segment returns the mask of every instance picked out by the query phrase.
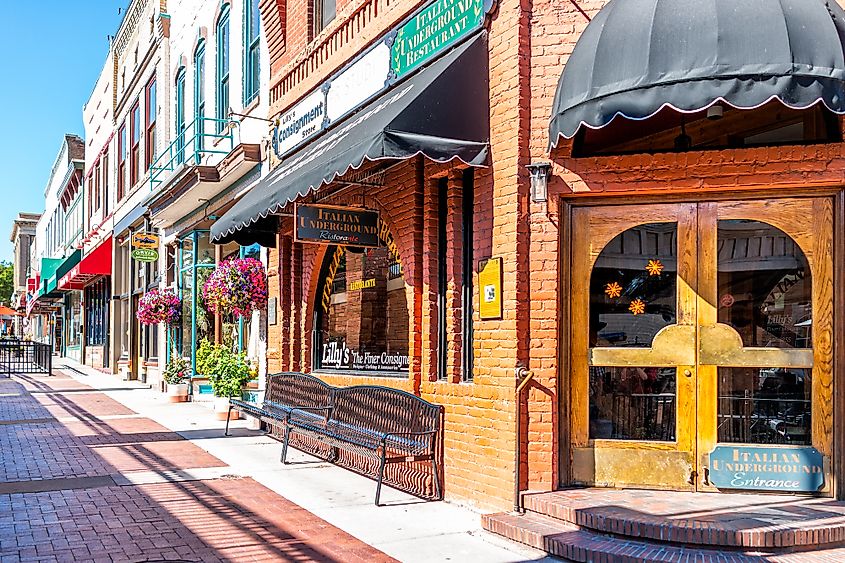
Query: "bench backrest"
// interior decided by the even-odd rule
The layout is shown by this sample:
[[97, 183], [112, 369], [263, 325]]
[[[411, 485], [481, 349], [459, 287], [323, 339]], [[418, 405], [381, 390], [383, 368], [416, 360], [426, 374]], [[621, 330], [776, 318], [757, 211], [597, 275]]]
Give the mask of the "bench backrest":
[[404, 391], [378, 386], [366, 386], [362, 385], [335, 389], [331, 418], [341, 423], [349, 424], [380, 433], [397, 432], [420, 432], [437, 430], [439, 423], [440, 407]]
[[323, 407], [331, 405], [333, 387], [313, 376], [296, 372], [286, 372], [268, 375], [265, 396], [264, 400], [286, 405], [302, 407]]

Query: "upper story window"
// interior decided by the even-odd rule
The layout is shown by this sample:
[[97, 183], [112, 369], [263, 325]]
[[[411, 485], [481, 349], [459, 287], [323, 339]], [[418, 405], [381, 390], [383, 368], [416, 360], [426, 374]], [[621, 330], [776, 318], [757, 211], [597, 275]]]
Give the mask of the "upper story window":
[[156, 127], [157, 108], [156, 103], [156, 80], [154, 76], [145, 88], [146, 116], [145, 159], [144, 157], [145, 167], [145, 172], [155, 160], [156, 146], [156, 135], [155, 131]]
[[312, 21], [312, 38], [315, 37], [335, 19], [336, 15], [336, 0], [313, 0]]
[[130, 161], [130, 188], [137, 183], [139, 174], [140, 129], [140, 109], [139, 102], [136, 101], [130, 113], [131, 142], [129, 159]]
[[126, 193], [126, 160], [128, 147], [127, 141], [126, 125], [124, 121], [119, 130], [118, 139], [118, 151], [117, 188], [116, 201], [121, 201]]
[[103, 211], [102, 216], [105, 217], [109, 214], [109, 190], [108, 186], [109, 174], [109, 151], [107, 148], [102, 160], [102, 203]]
[[248, 105], [259, 95], [259, 76], [260, 72], [259, 45], [260, 14], [258, 0], [245, 0], [244, 7], [244, 105]]
[[230, 104], [229, 93], [229, 23], [230, 7], [227, 3], [223, 7], [216, 26], [216, 84], [217, 104], [216, 108], [217, 128], [217, 132], [222, 132], [225, 126], [225, 121], [228, 115], [228, 109]]
[[195, 128], [196, 136], [195, 147], [197, 151], [202, 150], [203, 144], [204, 123], [202, 120], [205, 114], [206, 99], [205, 94], [205, 41], [201, 39], [198, 43], [194, 56], [194, 67], [195, 71], [194, 82], [194, 106]]
[[185, 76], [186, 72], [184, 67], [180, 67], [177, 73], [175, 84], [175, 123], [176, 145], [177, 150], [176, 159], [177, 163], [183, 163], [184, 159], [186, 122], [185, 121]]

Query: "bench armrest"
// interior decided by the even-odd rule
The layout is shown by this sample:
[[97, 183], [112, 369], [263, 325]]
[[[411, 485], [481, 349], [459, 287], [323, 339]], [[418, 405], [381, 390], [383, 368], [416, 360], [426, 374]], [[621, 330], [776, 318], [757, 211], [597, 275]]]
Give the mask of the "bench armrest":
[[410, 432], [391, 432], [385, 433], [385, 437], [394, 436], [421, 436], [425, 435], [436, 434], [437, 430], [428, 430], [430, 431]]

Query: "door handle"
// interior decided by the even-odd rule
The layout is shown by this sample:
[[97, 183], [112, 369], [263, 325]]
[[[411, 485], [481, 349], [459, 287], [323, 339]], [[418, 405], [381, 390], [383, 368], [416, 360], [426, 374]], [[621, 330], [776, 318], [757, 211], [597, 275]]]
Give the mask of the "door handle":
[[685, 369], [683, 372], [683, 374], [687, 377], [691, 377], [692, 375], [692, 371], [689, 369]]

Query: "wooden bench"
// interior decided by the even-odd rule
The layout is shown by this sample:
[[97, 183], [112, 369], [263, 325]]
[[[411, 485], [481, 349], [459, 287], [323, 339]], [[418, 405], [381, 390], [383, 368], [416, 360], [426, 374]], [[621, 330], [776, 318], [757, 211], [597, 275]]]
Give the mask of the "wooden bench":
[[[386, 387], [365, 385], [342, 388], [333, 387], [312, 376], [296, 372], [268, 375], [264, 400], [261, 405], [231, 398], [228, 411], [237, 410], [272, 425], [280, 426], [284, 432], [281, 460], [285, 464], [291, 433], [299, 434], [331, 447], [336, 453], [340, 449], [374, 457], [378, 465], [375, 504], [379, 505], [385, 470], [387, 464], [417, 461], [429, 461], [432, 467], [435, 498], [443, 498], [436, 449], [440, 427], [441, 407], [406, 392]], [[225, 435], [229, 435], [228, 418]]]
[[[297, 372], [286, 372], [268, 375], [264, 399], [261, 405], [235, 398], [229, 398], [229, 415], [233, 409], [270, 424], [285, 427], [293, 409], [298, 409], [300, 418], [309, 413], [318, 419], [324, 419], [331, 406], [331, 396], [334, 388], [315, 377]], [[227, 417], [225, 436], [229, 436], [229, 417]]]

